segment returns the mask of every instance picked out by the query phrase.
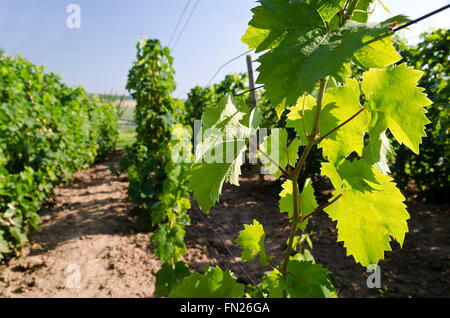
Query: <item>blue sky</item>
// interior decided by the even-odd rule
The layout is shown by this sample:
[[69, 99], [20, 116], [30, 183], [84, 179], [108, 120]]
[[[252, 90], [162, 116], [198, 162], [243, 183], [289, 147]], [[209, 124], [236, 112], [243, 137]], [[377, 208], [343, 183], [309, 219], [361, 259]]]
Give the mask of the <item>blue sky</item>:
[[[18, 53], [36, 64], [45, 66], [47, 71], [51, 71], [62, 75], [65, 82], [71, 85], [82, 85], [89, 92], [101, 93], [106, 92], [124, 93], [128, 70], [131, 66], [136, 54], [135, 44], [144, 33], [150, 38], [159, 38], [166, 46], [171, 36], [181, 12], [186, 4], [186, 0], [32, 0], [0, 0], [0, 47], [9, 53]], [[196, 85], [205, 85], [221, 64], [247, 50], [240, 40], [251, 17], [250, 9], [257, 3], [252, 0], [200, 0], [189, 24], [173, 52], [177, 86], [174, 96], [184, 97], [184, 93]], [[415, 18], [449, 3], [449, 0], [384, 0], [393, 15], [402, 13]], [[420, 33], [431, 28], [450, 27], [450, 9], [410, 28], [404, 35], [412, 42], [416, 42]], [[67, 16], [66, 7], [73, 2], [81, 7], [81, 29], [69, 29], [66, 25]], [[214, 80], [219, 81], [226, 74], [232, 72], [246, 71], [245, 56], [224, 68]], [[389, 14], [379, 7], [372, 16], [371, 21], [378, 21], [388, 18]], [[192, 0], [185, 16], [185, 20], [196, 1]]]

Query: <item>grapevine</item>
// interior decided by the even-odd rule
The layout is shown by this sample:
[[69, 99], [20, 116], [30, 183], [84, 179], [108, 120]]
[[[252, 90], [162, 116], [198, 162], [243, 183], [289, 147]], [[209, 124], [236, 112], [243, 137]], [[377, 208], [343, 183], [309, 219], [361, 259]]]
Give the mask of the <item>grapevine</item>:
[[161, 46], [159, 40], [153, 39], [146, 40], [142, 39], [137, 45], [137, 60], [129, 72], [127, 87], [137, 103], [135, 113], [136, 128], [137, 136], [136, 141], [127, 151], [122, 161], [122, 169], [127, 169], [127, 173], [130, 183], [128, 192], [129, 196], [136, 206], [140, 216], [150, 220], [153, 225], [158, 224], [158, 228], [152, 236], [151, 241], [156, 243], [155, 252], [158, 258], [163, 261], [163, 265], [156, 275], [156, 296], [165, 296], [183, 278], [189, 274], [188, 267], [184, 262], [180, 261], [180, 257], [186, 250], [184, 239], [185, 232], [184, 227], [189, 224], [190, 220], [187, 212], [190, 207], [189, 192], [187, 187], [188, 177], [188, 168], [187, 159], [192, 156], [189, 142], [192, 134], [191, 129], [182, 125], [186, 115], [183, 111], [183, 105], [170, 96], [175, 88], [173, 77], [174, 72], [172, 66], [173, 59], [168, 48]]
[[[425, 107], [432, 103], [417, 84], [423, 73], [404, 64], [394, 65], [402, 59], [393, 46], [391, 39], [393, 25], [408, 23], [408, 18], [400, 15], [379, 23], [368, 23], [371, 1], [345, 0], [326, 1], [316, 0], [260, 0], [242, 40], [250, 48], [260, 52], [257, 83], [264, 85], [267, 97], [278, 114], [287, 113], [286, 128], [272, 129], [271, 133], [258, 148], [258, 155], [269, 172], [277, 178], [285, 178], [280, 196], [280, 212], [288, 212], [291, 227], [284, 259], [278, 264], [273, 264], [273, 257], [266, 253], [264, 241], [266, 235], [262, 225], [256, 220], [241, 231], [235, 241], [242, 248], [241, 259], [245, 263], [258, 256], [261, 266], [270, 268], [258, 286], [245, 286], [238, 283], [231, 272], [207, 266], [204, 274], [194, 273], [186, 277], [169, 295], [173, 297], [307, 297], [337, 297], [328, 270], [316, 262], [308, 249], [295, 251], [297, 243], [303, 239], [305, 234], [298, 236], [298, 231], [305, 231], [309, 219], [318, 213], [324, 212], [337, 223], [338, 241], [343, 241], [348, 255], [365, 267], [378, 263], [391, 248], [390, 242], [395, 239], [401, 246], [408, 228], [407, 221], [410, 217], [404, 203], [405, 199], [388, 175], [387, 156], [394, 154], [387, 136], [390, 132], [397, 141], [417, 154], [428, 123]], [[227, 95], [219, 103], [204, 110], [201, 117], [203, 125], [190, 174], [190, 188], [201, 209], [206, 213], [218, 202], [224, 182], [237, 185], [244, 154], [260, 127], [261, 112], [257, 107], [253, 109]], [[310, 153], [321, 149], [326, 161], [321, 164], [321, 174], [329, 178], [334, 188], [333, 197], [323, 206], [317, 205], [311, 178], [299, 184], [299, 178]], [[352, 70], [355, 66], [364, 72], [361, 78], [352, 77]], [[287, 145], [287, 134], [293, 128], [296, 138]]]
[[115, 148], [117, 136], [117, 117], [112, 103], [104, 103], [97, 97], [89, 96], [82, 87], [71, 88], [62, 82], [60, 77], [52, 73], [45, 73], [43, 67], [37, 66], [20, 56], [7, 55], [0, 51], [0, 224], [0, 260], [6, 255], [11, 256], [15, 252], [21, 253], [22, 246], [28, 242], [28, 234], [33, 230], [39, 230], [39, 211], [47, 198], [51, 195], [55, 186], [71, 179], [72, 173], [106, 155]]

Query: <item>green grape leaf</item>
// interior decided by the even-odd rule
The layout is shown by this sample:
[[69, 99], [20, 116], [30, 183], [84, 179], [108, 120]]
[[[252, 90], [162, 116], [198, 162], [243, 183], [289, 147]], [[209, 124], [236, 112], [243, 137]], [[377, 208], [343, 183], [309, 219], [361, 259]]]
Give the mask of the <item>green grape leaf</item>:
[[[324, 135], [344, 122], [361, 110], [360, 99], [360, 90], [359, 85], [356, 79], [349, 79], [347, 86], [342, 86], [332, 89], [327, 90], [324, 99], [319, 128], [320, 135]], [[344, 158], [354, 151], [360, 155], [363, 153], [364, 141], [364, 136], [368, 129], [369, 123], [368, 114], [364, 111], [323, 140], [318, 147], [323, 149], [324, 156], [330, 160], [335, 162], [342, 158]], [[294, 127], [299, 135], [304, 137], [302, 116], [303, 98], [299, 98], [299, 102], [294, 106], [289, 108], [290, 112], [287, 117], [287, 127]], [[316, 106], [313, 98], [308, 95], [305, 105], [305, 126], [307, 132], [311, 131], [316, 110]]]
[[[309, 235], [310, 234], [302, 234], [300, 241], [300, 243], [304, 243], [302, 242], [306, 241], [311, 249], [313, 248], [313, 244]], [[304, 252], [305, 254], [306, 252], [310, 253], [309, 251], [305, 249]]]
[[7, 253], [11, 252], [10, 247], [9, 249], [8, 242], [3, 238], [4, 231], [0, 230], [0, 260], [1, 258], [1, 253]]
[[316, 8], [319, 13], [323, 19], [324, 21], [329, 22], [339, 11], [343, 6], [345, 4], [346, 0], [306, 0], [306, 2], [315, 8]]
[[232, 273], [228, 270], [224, 272], [217, 266], [213, 267], [206, 265], [205, 267], [204, 274], [196, 273], [191, 274], [185, 278], [182, 283], [175, 288], [170, 294], [169, 298], [241, 298], [244, 294], [244, 285], [237, 283], [235, 278]]
[[328, 87], [326, 88], [330, 88], [329, 85], [334, 85], [333, 88], [339, 86], [339, 84], [346, 84], [348, 76], [349, 77], [351, 77], [352, 73], [350, 63], [345, 63], [335, 72], [334, 72], [332, 78], [331, 76], [329, 80], [327, 83]]
[[424, 126], [430, 122], [425, 115], [427, 112], [424, 107], [433, 104], [423, 92], [423, 88], [416, 86], [424, 72], [408, 68], [405, 63], [400, 65], [388, 67], [384, 69], [372, 69], [363, 74], [363, 80], [361, 86], [366, 98], [365, 107], [371, 112], [371, 128], [377, 131], [383, 131], [388, 128], [399, 143], [403, 143], [415, 153], [419, 154], [419, 146], [426, 135]]
[[[333, 89], [327, 91], [324, 98], [324, 108], [321, 114], [321, 119], [319, 131], [322, 136], [344, 122], [361, 110], [360, 99], [360, 90], [359, 85], [356, 79], [349, 79], [347, 85]], [[323, 140], [318, 146], [323, 149], [323, 155], [331, 161], [336, 161], [347, 156], [354, 151], [360, 155], [362, 155], [364, 144], [364, 136], [368, 127], [368, 117], [365, 111], [363, 112]]]
[[173, 257], [175, 260], [179, 258], [180, 254], [186, 252], [186, 245], [184, 244], [184, 240], [185, 230], [180, 225], [174, 225], [171, 229], [168, 224], [162, 224], [154, 233], [151, 237], [151, 242], [158, 242], [155, 249], [155, 253], [159, 258], [165, 262], [169, 262]]
[[[292, 246], [294, 251], [297, 251], [298, 247], [306, 241], [312, 250], [312, 242], [308, 234], [303, 233], [301, 236], [295, 236], [293, 242]], [[286, 245], [289, 245], [290, 239], [289, 237], [286, 242]], [[296, 255], [300, 255], [302, 254], [298, 254]], [[306, 249], [305, 251], [307, 251]], [[302, 260], [301, 258], [300, 260]]]
[[[308, 178], [305, 182], [302, 192], [300, 196], [300, 206], [302, 215], [305, 216], [316, 209], [318, 205], [315, 197], [311, 179]], [[280, 208], [280, 212], [287, 212], [289, 216], [289, 219], [292, 219], [294, 215], [293, 200], [293, 185], [291, 180], [286, 180], [282, 185], [283, 190], [280, 193], [280, 199], [279, 204]], [[301, 231], [304, 231], [308, 223], [308, 219], [298, 223], [298, 226]]]
[[342, 70], [343, 64], [347, 63], [353, 58], [354, 53], [365, 46], [364, 39], [368, 37], [375, 37], [388, 31], [392, 21], [405, 21], [404, 16], [398, 16], [380, 23], [374, 23], [368, 24], [349, 21], [344, 27], [332, 32], [327, 32], [326, 27], [318, 12], [312, 6], [300, 1], [276, 0], [263, 0], [261, 5], [253, 10], [254, 15], [250, 23], [250, 29], [242, 40], [252, 48], [257, 48], [257, 51], [270, 50], [257, 59], [262, 64], [258, 67], [259, 75], [256, 83], [265, 85], [267, 97], [276, 106], [286, 98], [286, 105], [295, 104], [298, 98], [306, 92], [311, 93], [319, 79], [329, 75], [338, 77]]
[[262, 277], [262, 281], [260, 285], [261, 289], [263, 289], [267, 294], [269, 299], [270, 298], [282, 298], [283, 296], [283, 290], [280, 285], [280, 279], [281, 273], [276, 269], [273, 270], [265, 273], [266, 274]]
[[[264, 138], [264, 142], [260, 147], [260, 151], [258, 152], [258, 156], [270, 174], [278, 178], [283, 174], [279, 167], [285, 169], [288, 164], [293, 167], [296, 163], [298, 158], [298, 149], [302, 143], [300, 139], [296, 138], [287, 146], [288, 132], [283, 128], [275, 128], [271, 130], [271, 135]], [[262, 154], [261, 151], [263, 152], [272, 159], [272, 161]]]
[[319, 264], [315, 264], [309, 261], [299, 261], [290, 259], [288, 266], [288, 274], [284, 276], [278, 275], [279, 285], [282, 289], [286, 290], [289, 296], [295, 298], [329, 298], [336, 297], [336, 292], [328, 277], [330, 272]]
[[[355, 52], [355, 57], [358, 63], [367, 69], [372, 68], [382, 68], [385, 66], [393, 64], [401, 60], [402, 58], [395, 49], [392, 42], [391, 37], [387, 37], [376, 41], [366, 46]], [[367, 37], [364, 41], [369, 41], [373, 38]]]
[[249, 23], [249, 27], [245, 34], [242, 38], [242, 42], [246, 44], [252, 49], [256, 49], [256, 53], [278, 46], [286, 37], [301, 37], [318, 28], [325, 30], [325, 24], [320, 15], [314, 7], [304, 2], [298, 1], [294, 3], [288, 0], [260, 0], [261, 5], [251, 10], [254, 14], [252, 19]]
[[265, 298], [265, 295], [261, 287], [261, 282], [260, 284], [256, 286], [251, 284], [247, 284], [245, 290], [246, 290], [245, 293], [244, 298]]
[[[314, 258], [312, 254], [309, 249], [305, 249], [304, 248], [303, 253], [298, 253], [294, 255], [291, 259], [293, 259], [301, 262], [304, 261], [312, 262], [314, 264], [316, 263]], [[307, 243], [311, 246], [312, 246], [312, 243]], [[301, 236], [305, 235], [307, 234], [304, 234]]]
[[190, 188], [193, 192], [194, 199], [198, 200], [199, 205], [205, 213], [219, 200], [219, 196], [224, 182], [228, 182], [235, 185], [239, 185], [238, 178], [241, 172], [240, 168], [243, 163], [243, 155], [246, 149], [246, 141], [251, 135], [255, 133], [256, 129], [259, 124], [260, 116], [258, 108], [251, 110], [238, 103], [230, 96], [225, 96], [216, 107], [209, 107], [202, 115], [202, 133], [198, 137], [198, 144], [196, 150], [196, 159], [190, 171]]
[[[318, 206], [314, 193], [314, 189], [312, 185], [312, 180], [309, 178], [305, 181], [303, 189], [301, 193], [301, 197], [300, 201], [301, 211], [302, 215], [305, 216], [310, 213], [314, 211]], [[304, 227], [299, 224], [300, 229], [304, 230]], [[306, 222], [308, 221], [304, 221], [305, 225], [304, 225], [306, 228]]]
[[[289, 219], [292, 219], [294, 215], [293, 202], [293, 185], [292, 180], [288, 179], [282, 185], [282, 189], [283, 189], [280, 193], [280, 200], [279, 202], [280, 212], [287, 212], [289, 216]], [[299, 192], [297, 189], [297, 196], [299, 196]]]
[[258, 254], [260, 259], [260, 263], [263, 267], [269, 265], [266, 259], [266, 255], [264, 246], [265, 238], [265, 233], [262, 225], [257, 221], [253, 219], [253, 225], [244, 224], [244, 230], [239, 232], [239, 236], [235, 240], [236, 243], [239, 244], [242, 249], [241, 254], [241, 258], [242, 262], [253, 260], [256, 254]]
[[390, 177], [382, 174], [375, 167], [368, 164], [364, 159], [351, 161], [346, 160], [338, 167], [331, 163], [323, 163], [321, 173], [329, 177], [335, 189], [334, 197], [343, 194], [338, 200], [324, 210], [333, 221], [337, 221], [338, 241], [343, 241], [348, 255], [353, 255], [356, 261], [365, 266], [372, 264], [377, 264], [379, 260], [384, 259], [384, 251], [391, 251], [390, 242], [392, 237], [402, 246], [405, 234], [408, 230], [407, 221], [409, 215], [403, 202], [405, 199]]
[[284, 99], [283, 101], [278, 104], [275, 109], [276, 110], [277, 118], [280, 119], [286, 108], [285, 101]]
[[10, 227], [9, 230], [10, 233], [13, 238], [17, 241], [17, 245], [20, 246], [24, 245], [28, 240], [28, 239], [25, 233], [24, 233], [17, 227]]
[[[301, 237], [299, 236], [294, 236], [293, 242], [292, 245], [292, 249], [295, 251], [297, 251], [299, 245], [301, 240]], [[289, 246], [290, 238], [288, 238], [286, 242], [286, 245]]]
[[185, 277], [190, 275], [189, 268], [187, 264], [181, 261], [174, 264], [170, 263], [163, 263], [161, 269], [157, 272], [156, 276], [155, 289], [156, 297], [167, 297], [173, 289], [181, 283]]
[[363, 157], [368, 163], [373, 165], [382, 173], [386, 175], [391, 172], [389, 168], [388, 162], [389, 158], [393, 157], [395, 153], [392, 147], [389, 139], [386, 135], [386, 129], [380, 131], [380, 127], [377, 127], [369, 129], [369, 143], [365, 148], [363, 153]]

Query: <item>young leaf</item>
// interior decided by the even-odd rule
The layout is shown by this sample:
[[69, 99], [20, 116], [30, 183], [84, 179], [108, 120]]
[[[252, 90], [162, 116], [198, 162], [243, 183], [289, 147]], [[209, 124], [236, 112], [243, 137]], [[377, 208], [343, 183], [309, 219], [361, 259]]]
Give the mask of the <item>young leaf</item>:
[[1, 253], [7, 253], [11, 252], [10, 248], [8, 246], [8, 242], [4, 239], [3, 234], [4, 236], [4, 231], [0, 230], [0, 259], [2, 258]]
[[[282, 185], [283, 190], [280, 193], [280, 200], [279, 202], [280, 212], [287, 212], [289, 216], [289, 219], [292, 219], [294, 214], [293, 205], [293, 191], [292, 180], [288, 179]], [[297, 196], [299, 196], [299, 192], [297, 192]]]
[[28, 239], [25, 233], [24, 233], [17, 227], [10, 227], [9, 230], [10, 233], [13, 238], [17, 241], [17, 245], [20, 246], [24, 245], [28, 240]]
[[286, 290], [290, 297], [297, 298], [327, 298], [336, 297], [336, 292], [328, 277], [330, 272], [321, 265], [308, 261], [304, 261], [290, 260], [288, 266], [288, 273], [284, 277], [280, 275], [278, 278], [280, 287], [285, 290]]
[[187, 264], [181, 261], [174, 264], [170, 263], [164, 263], [161, 268], [156, 274], [155, 291], [157, 297], [167, 297], [173, 289], [181, 283], [185, 277], [190, 275], [189, 268]]
[[241, 260], [244, 262], [248, 261], [253, 260], [256, 254], [258, 254], [260, 259], [260, 263], [263, 267], [268, 265], [266, 258], [265, 250], [264, 245], [265, 239], [265, 235], [263, 227], [258, 221], [254, 220], [252, 225], [244, 225], [244, 230], [239, 232], [239, 236], [235, 240], [236, 243], [239, 244], [242, 249], [241, 254]]
[[371, 128], [378, 131], [382, 131], [388, 128], [399, 143], [403, 143], [415, 153], [419, 154], [419, 147], [425, 134], [425, 125], [430, 122], [425, 115], [427, 112], [424, 108], [432, 103], [423, 92], [423, 88], [417, 87], [417, 83], [424, 72], [408, 68], [405, 63], [400, 65], [388, 67], [384, 69], [372, 69], [363, 74], [362, 89], [366, 96], [366, 100], [365, 107], [371, 112]]
[[[314, 194], [314, 190], [312, 186], [312, 181], [308, 178], [305, 182], [302, 192], [300, 196], [300, 206], [302, 215], [304, 216], [313, 211], [318, 207]], [[294, 216], [293, 203], [293, 188], [291, 180], [287, 180], [282, 185], [283, 189], [280, 194], [280, 199], [279, 204], [280, 208], [280, 212], [287, 212], [291, 220]], [[298, 226], [301, 231], [304, 231], [307, 225], [308, 219], [303, 222], [299, 222]]]
[[[392, 42], [391, 37], [387, 37], [374, 42], [366, 46], [355, 52], [355, 57], [359, 64], [367, 69], [372, 68], [382, 68], [385, 66], [393, 64], [401, 60], [402, 56], [398, 54], [394, 47]], [[369, 36], [366, 41], [372, 40]]]
[[283, 290], [280, 286], [280, 279], [281, 273], [276, 269], [273, 270], [265, 273], [265, 274], [262, 278], [261, 286], [260, 287], [267, 293], [267, 297], [270, 298], [282, 298], [283, 296]]
[[170, 298], [241, 298], [244, 293], [244, 285], [237, 283], [235, 278], [229, 270], [223, 272], [217, 265], [215, 268], [207, 265], [205, 267], [204, 274], [194, 273], [185, 278], [181, 284], [177, 286], [170, 295]]
[[258, 108], [250, 110], [244, 106], [239, 104], [230, 96], [225, 96], [216, 107], [210, 107], [202, 114], [202, 135], [196, 150], [196, 160], [190, 172], [190, 188], [203, 211], [206, 212], [219, 200], [219, 196], [224, 182], [229, 182], [235, 185], [239, 185], [238, 178], [241, 172], [240, 168], [243, 163], [243, 155], [246, 148], [246, 139], [250, 137], [255, 131], [259, 123], [260, 116]]
[[158, 243], [155, 249], [155, 253], [159, 258], [165, 262], [171, 261], [171, 258], [178, 259], [179, 256], [186, 251], [186, 247], [184, 243], [184, 239], [185, 231], [181, 226], [175, 225], [170, 229], [168, 224], [162, 224], [154, 233], [151, 238], [151, 242], [157, 241]]
[[323, 163], [321, 173], [329, 177], [335, 189], [334, 197], [343, 193], [341, 198], [324, 210], [332, 220], [337, 221], [338, 241], [343, 241], [348, 255], [353, 255], [356, 261], [365, 266], [372, 264], [377, 264], [379, 260], [384, 258], [384, 251], [391, 251], [390, 242], [392, 237], [402, 246], [405, 234], [408, 230], [406, 219], [410, 219], [403, 203], [405, 198], [395, 186], [390, 177], [383, 174], [363, 160], [355, 160], [351, 162], [346, 160], [337, 168], [331, 163]]

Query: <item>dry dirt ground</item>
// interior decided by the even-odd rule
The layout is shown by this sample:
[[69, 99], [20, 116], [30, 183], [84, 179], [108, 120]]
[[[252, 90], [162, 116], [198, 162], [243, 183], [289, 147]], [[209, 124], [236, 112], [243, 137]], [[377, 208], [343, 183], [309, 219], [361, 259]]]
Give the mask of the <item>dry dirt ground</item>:
[[[152, 230], [130, 217], [128, 213], [132, 206], [126, 202], [127, 182], [123, 175], [117, 176], [110, 171], [110, 166], [118, 167], [121, 152], [116, 152], [104, 161], [76, 174], [73, 182], [56, 189], [53, 206], [44, 208], [41, 214], [41, 231], [31, 235], [31, 243], [24, 249], [22, 258], [10, 260], [8, 264], [0, 266], [0, 297], [153, 297], [155, 277], [160, 265], [153, 252], [154, 245], [148, 242]], [[382, 289], [367, 289], [366, 282], [368, 275], [363, 267], [354, 263], [353, 257], [347, 257], [342, 243], [336, 243], [337, 234], [334, 223], [330, 221], [324, 213], [314, 216], [308, 226], [308, 231], [312, 233], [313, 253], [317, 261], [329, 269], [340, 297], [450, 297], [450, 227], [448, 206], [410, 203], [408, 209], [411, 215], [409, 223], [410, 232], [406, 236], [403, 248], [393, 244], [393, 252], [386, 253], [386, 260], [380, 262]], [[205, 216], [194, 202], [191, 211], [191, 226], [187, 227], [186, 240], [188, 251], [184, 258], [193, 270], [201, 272], [206, 264], [218, 265], [225, 269], [231, 269], [242, 283], [257, 282], [263, 273], [257, 260], [240, 265], [235, 262], [239, 260], [239, 249], [233, 241], [245, 224], [251, 223], [254, 218], [262, 223], [267, 234], [266, 245], [267, 253], [281, 260], [289, 230], [286, 217], [278, 212], [278, 198], [282, 183], [270, 181], [259, 183], [252, 171], [244, 170], [240, 188], [224, 186], [222, 200]], [[325, 184], [317, 180], [319, 200], [325, 202], [329, 193]]]

